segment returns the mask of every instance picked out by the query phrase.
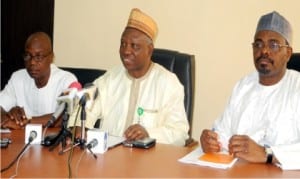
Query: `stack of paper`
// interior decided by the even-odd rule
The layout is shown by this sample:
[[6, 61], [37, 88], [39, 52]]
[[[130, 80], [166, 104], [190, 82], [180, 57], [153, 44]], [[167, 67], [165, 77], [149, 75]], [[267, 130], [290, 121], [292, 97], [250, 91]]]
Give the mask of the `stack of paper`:
[[11, 133], [11, 130], [9, 129], [0, 129], [0, 133]]
[[179, 160], [179, 162], [180, 162], [199, 165], [204, 166], [212, 167], [216, 168], [225, 169], [232, 167], [237, 160], [237, 158], [235, 158], [227, 153], [203, 153], [202, 149], [199, 147], [197, 148]]
[[294, 151], [288, 151], [282, 152], [276, 151], [276, 156], [280, 163], [281, 164], [275, 164], [278, 166], [282, 169], [285, 170], [300, 170], [300, 152]]
[[124, 137], [115, 136], [111, 135], [108, 135], [108, 142], [107, 140], [108, 144], [108, 148], [112, 148], [119, 145], [119, 144], [123, 144], [121, 143], [127, 139]]

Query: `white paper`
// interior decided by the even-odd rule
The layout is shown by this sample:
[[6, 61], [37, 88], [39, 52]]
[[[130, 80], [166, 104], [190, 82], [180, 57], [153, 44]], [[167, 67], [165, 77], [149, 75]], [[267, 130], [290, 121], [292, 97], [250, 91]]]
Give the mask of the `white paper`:
[[212, 167], [222, 169], [227, 169], [233, 166], [237, 160], [237, 158], [235, 158], [232, 162], [228, 164], [218, 163], [210, 162], [199, 160], [199, 157], [204, 154], [201, 148], [202, 147], [199, 147], [197, 148], [185, 156], [179, 159], [178, 161], [183, 163], [194, 164], [204, 166]]
[[276, 157], [280, 164], [275, 164], [278, 166], [282, 169], [285, 170], [300, 170], [300, 143], [296, 143], [292, 144], [283, 145], [275, 146], [271, 146], [271, 148], [275, 157]]
[[11, 130], [9, 129], [0, 129], [0, 133], [11, 133]]
[[292, 151], [286, 152], [277, 152], [277, 150], [275, 154], [280, 163], [281, 164], [277, 164], [281, 169], [286, 170], [300, 170], [300, 153], [298, 152]]
[[108, 148], [112, 148], [120, 144], [124, 141], [125, 141], [125, 138], [123, 137], [116, 136], [108, 135]]

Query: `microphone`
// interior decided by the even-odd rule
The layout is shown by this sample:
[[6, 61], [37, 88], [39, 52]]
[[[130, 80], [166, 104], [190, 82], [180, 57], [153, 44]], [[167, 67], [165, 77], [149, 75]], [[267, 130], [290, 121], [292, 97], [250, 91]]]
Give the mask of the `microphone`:
[[74, 111], [73, 110], [77, 104], [84, 100], [84, 102], [88, 102], [85, 104], [87, 104], [86, 108], [88, 108], [92, 105], [94, 100], [98, 95], [98, 90], [92, 83], [85, 85], [85, 87], [83, 90], [80, 83], [76, 81], [76, 82], [71, 83], [71, 84], [67, 90], [63, 91], [62, 95], [57, 98], [57, 103], [58, 101], [59, 105], [56, 110], [53, 114], [50, 119], [45, 125], [46, 128], [50, 127], [58, 118], [62, 113], [67, 106], [67, 113], [70, 114]]
[[37, 136], [37, 132], [35, 131], [31, 131], [28, 139], [28, 143], [31, 143]]
[[85, 108], [90, 109], [92, 106], [99, 93], [98, 88], [92, 83], [87, 83], [82, 90], [78, 92], [76, 96], [77, 96], [79, 100], [78, 103], [81, 105], [85, 104]]
[[66, 104], [65, 106], [65, 103], [60, 103], [60, 105], [59, 105], [57, 110], [53, 114], [50, 119], [45, 126], [45, 127], [49, 127], [57, 120], [55, 119], [59, 119], [58, 118], [65, 108]]
[[82, 85], [77, 81], [72, 82], [69, 87], [70, 88], [74, 88], [80, 90], [82, 89]]
[[59, 103], [59, 105], [56, 110], [53, 114], [50, 119], [46, 124], [45, 127], [49, 127], [55, 122], [65, 109], [66, 105], [68, 106], [68, 110], [69, 114], [73, 111], [73, 102], [72, 102], [75, 95], [77, 91], [81, 89], [82, 88], [80, 83], [76, 81], [76, 82], [71, 83], [68, 89], [63, 92], [61, 96], [59, 96], [57, 100]]
[[86, 146], [88, 150], [92, 153], [95, 159], [97, 159], [97, 157], [93, 152], [91, 149], [98, 145], [98, 140], [95, 138], [91, 140], [87, 146]]
[[98, 140], [94, 138], [94, 139], [89, 142], [89, 145], [88, 143], [86, 147], [89, 149], [93, 148], [98, 145]]
[[93, 104], [94, 104], [94, 101], [98, 95], [98, 88], [92, 83], [87, 83], [84, 88], [84, 89], [78, 92], [77, 95], [77, 96], [79, 100], [75, 101], [78, 102], [82, 109], [81, 112], [81, 136], [80, 141], [81, 147], [84, 147], [85, 139], [85, 127], [86, 113], [86, 109], [91, 109]]

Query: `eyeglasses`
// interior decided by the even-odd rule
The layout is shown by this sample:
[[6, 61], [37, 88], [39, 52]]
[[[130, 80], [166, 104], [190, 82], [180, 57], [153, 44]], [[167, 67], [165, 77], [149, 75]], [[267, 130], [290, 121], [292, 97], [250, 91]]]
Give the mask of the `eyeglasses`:
[[[281, 49], [279, 48], [285, 47], [289, 47], [289, 45], [282, 45], [275, 41], [271, 41], [267, 43], [267, 47], [273, 52], [277, 52]], [[255, 41], [257, 42], [253, 42], [252, 45], [254, 50], [259, 51], [257, 50], [261, 50], [265, 47], [265, 43], [261, 41]]]
[[53, 53], [51, 52], [47, 53], [49, 54], [41, 55], [41, 54], [33, 56], [31, 54], [27, 53], [23, 55], [23, 58], [25, 62], [27, 62], [32, 59], [32, 60], [36, 60], [35, 61], [40, 63], [41, 62], [47, 57]]

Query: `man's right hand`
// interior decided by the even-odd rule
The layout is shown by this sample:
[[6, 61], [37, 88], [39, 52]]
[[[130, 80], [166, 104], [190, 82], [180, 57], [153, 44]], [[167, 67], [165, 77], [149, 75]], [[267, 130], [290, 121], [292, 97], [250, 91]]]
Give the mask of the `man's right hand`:
[[215, 132], [211, 130], [206, 129], [204, 130], [203, 130], [201, 135], [200, 137], [200, 141], [203, 152], [207, 153], [212, 152], [220, 152], [221, 150], [221, 145], [219, 141], [218, 143], [218, 134]]
[[19, 125], [17, 125], [13, 119], [9, 119], [11, 118], [5, 114], [3, 115], [1, 115], [1, 128], [17, 129], [22, 129], [23, 127]]
[[16, 106], [17, 107], [13, 107], [9, 112], [5, 112], [1, 107], [1, 119], [2, 117], [1, 127], [3, 128], [20, 129], [24, 127], [28, 122], [23, 108]]
[[17, 107], [13, 107], [6, 115], [11, 119], [14, 120], [16, 124], [22, 127], [26, 125], [27, 124], [27, 120], [24, 109], [22, 107], [16, 106]]

